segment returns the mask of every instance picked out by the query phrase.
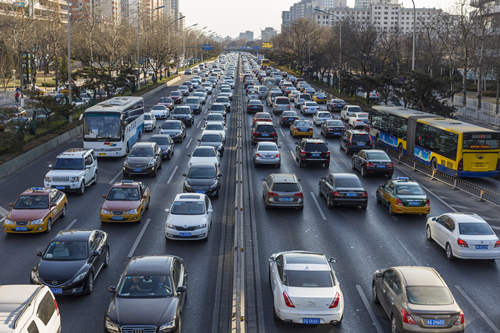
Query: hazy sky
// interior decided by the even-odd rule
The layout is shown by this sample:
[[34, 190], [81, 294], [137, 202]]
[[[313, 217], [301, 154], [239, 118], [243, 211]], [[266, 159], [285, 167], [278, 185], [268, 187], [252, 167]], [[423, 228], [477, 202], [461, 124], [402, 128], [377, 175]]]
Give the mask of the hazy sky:
[[[198, 27], [208, 26], [207, 31], [212, 30], [224, 37], [228, 35], [235, 38], [242, 31], [250, 30], [254, 32], [254, 37], [260, 37], [260, 31], [269, 26], [279, 30], [281, 23], [281, 12], [288, 9], [291, 5], [300, 0], [179, 0], [181, 12], [186, 16], [186, 27], [198, 22]], [[416, 7], [434, 7], [448, 9], [455, 0], [415, 0]], [[408, 7], [412, 6], [411, 0], [403, 0], [404, 7]], [[354, 0], [347, 0], [348, 6], [354, 6]]]

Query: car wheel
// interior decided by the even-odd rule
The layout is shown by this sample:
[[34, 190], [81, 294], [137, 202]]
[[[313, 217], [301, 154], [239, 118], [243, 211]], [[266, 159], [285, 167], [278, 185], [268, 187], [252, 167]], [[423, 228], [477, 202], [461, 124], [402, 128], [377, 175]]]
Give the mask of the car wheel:
[[445, 250], [447, 259], [451, 261], [455, 258], [453, 254], [453, 252], [450, 244], [448, 243], [447, 242]]
[[80, 185], [79, 191], [78, 191], [80, 195], [83, 195], [85, 192], [85, 184], [83, 179]]
[[52, 219], [49, 218], [48, 222], [47, 220], [47, 224], [46, 233], [50, 233], [50, 232], [52, 229]]
[[171, 160], [172, 159], [173, 151], [170, 151], [168, 155], [167, 156], [167, 160]]
[[86, 284], [85, 289], [85, 293], [88, 295], [90, 295], [92, 292], [94, 288], [94, 279], [93, 272], [89, 272], [89, 273]]
[[154, 178], [155, 177], [157, 176], [157, 168], [154, 168], [151, 174]]
[[380, 302], [378, 298], [376, 287], [375, 283], [372, 283], [372, 299], [373, 303], [378, 305], [379, 303], [380, 305]]
[[66, 215], [66, 210], [67, 208], [66, 203], [63, 207], [61, 214], [61, 218], [64, 218]]
[[367, 208], [367, 203], [365, 203], [361, 205], [360, 208], [364, 210], [368, 209]]
[[332, 198], [330, 197], [326, 197], [327, 205], [327, 206], [329, 209], [333, 209], [334, 207], [334, 203]]
[[432, 238], [430, 226], [427, 226], [426, 229], [426, 238], [428, 241], [432, 241]]
[[394, 333], [400, 333], [400, 331], [397, 319], [393, 314], [391, 317], [391, 332]]
[[97, 170], [96, 170], [94, 175], [92, 185], [96, 185], [97, 183], [97, 179], [98, 175]]

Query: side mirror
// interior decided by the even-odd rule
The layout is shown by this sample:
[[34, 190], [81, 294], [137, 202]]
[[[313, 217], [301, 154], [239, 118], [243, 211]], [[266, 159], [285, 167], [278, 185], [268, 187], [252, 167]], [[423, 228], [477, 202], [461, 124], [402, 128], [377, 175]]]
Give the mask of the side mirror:
[[187, 174], [185, 173], [183, 173], [182, 176], [187, 177]]
[[217, 177], [220, 178], [224, 175], [221, 174], [218, 174]]
[[380, 270], [376, 270], [374, 274], [376, 278], [382, 278], [382, 274], [383, 275], [381, 271]]
[[328, 262], [331, 263], [336, 263], [336, 259], [332, 257], [328, 259]]
[[41, 250], [38, 250], [36, 254], [37, 256], [41, 257], [43, 254]]
[[186, 286], [179, 286], [177, 289], [177, 293], [185, 293], [187, 290]]
[[116, 291], [116, 286], [108, 286], [107, 290], [112, 293], [115, 293]]
[[106, 199], [107, 196], [104, 194], [102, 194], [101, 197], [105, 199]]
[[274, 262], [275, 260], [275, 258], [274, 257], [270, 257], [268, 260], [268, 262]]
[[14, 203], [12, 202], [10, 202], [9, 205], [12, 209], [14, 207]]

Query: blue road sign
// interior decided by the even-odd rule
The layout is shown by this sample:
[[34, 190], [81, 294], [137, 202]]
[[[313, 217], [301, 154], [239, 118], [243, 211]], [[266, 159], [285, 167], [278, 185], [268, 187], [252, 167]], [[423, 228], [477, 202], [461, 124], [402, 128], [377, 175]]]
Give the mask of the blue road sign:
[[202, 50], [209, 51], [214, 49], [214, 46], [213, 46], [209, 44], [203, 44], [202, 46]]
[[261, 48], [257, 45], [253, 47], [254, 50], [258, 50]]

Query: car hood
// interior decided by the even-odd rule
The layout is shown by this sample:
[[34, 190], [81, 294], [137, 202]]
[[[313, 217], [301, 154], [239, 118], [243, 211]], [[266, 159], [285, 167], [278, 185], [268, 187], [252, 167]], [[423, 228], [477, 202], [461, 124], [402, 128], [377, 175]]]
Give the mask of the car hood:
[[[72, 261], [60, 260], [45, 260], [41, 259], [37, 267], [39, 276], [42, 280], [49, 284], [59, 284], [67, 281], [71, 279], [84, 268], [87, 264], [87, 260], [76, 260]], [[55, 283], [51, 281], [59, 281]]]
[[152, 157], [129, 157], [131, 156], [127, 157], [127, 162], [130, 166], [137, 165], [137, 166], [146, 165], [150, 163], [151, 160], [152, 162]]
[[34, 220], [38, 219], [43, 218], [49, 213], [49, 209], [13, 209], [10, 213], [7, 218], [14, 221], [23, 221]]
[[210, 163], [217, 164], [218, 162], [218, 158], [216, 157], [191, 157], [190, 162], [189, 160], [189, 165], [200, 162], [201, 163]]
[[172, 297], [158, 298], [128, 298], [114, 297], [111, 302], [108, 308], [108, 315], [111, 320], [120, 324], [121, 325], [131, 324], [138, 325], [151, 325], [160, 326], [172, 320], [175, 316], [177, 311], [176, 307], [178, 302], [176, 298]]
[[207, 219], [206, 219], [205, 215], [179, 215], [169, 214], [167, 218], [167, 224], [170, 224], [178, 226], [188, 227], [195, 226], [207, 223]]
[[55, 176], [59, 176], [74, 177], [81, 176], [84, 174], [84, 170], [51, 170], [45, 175], [51, 177]]
[[144, 124], [153, 124], [153, 120], [144, 120]]
[[210, 186], [216, 184], [217, 180], [215, 178], [197, 179], [187, 178], [186, 181], [189, 185], [194, 186]]
[[220, 142], [200, 142], [199, 146], [209, 146], [213, 147], [218, 148], [222, 146], [222, 143]]
[[137, 209], [140, 205], [140, 201], [126, 201], [122, 200], [112, 201], [107, 200], [103, 203], [102, 208], [104, 209], [113, 211], [114, 210], [120, 211], [122, 210], [126, 210]]
[[163, 134], [170, 134], [168, 135], [172, 134], [177, 135], [183, 132], [181, 131], [183, 130], [177, 129], [160, 129], [160, 133]]

